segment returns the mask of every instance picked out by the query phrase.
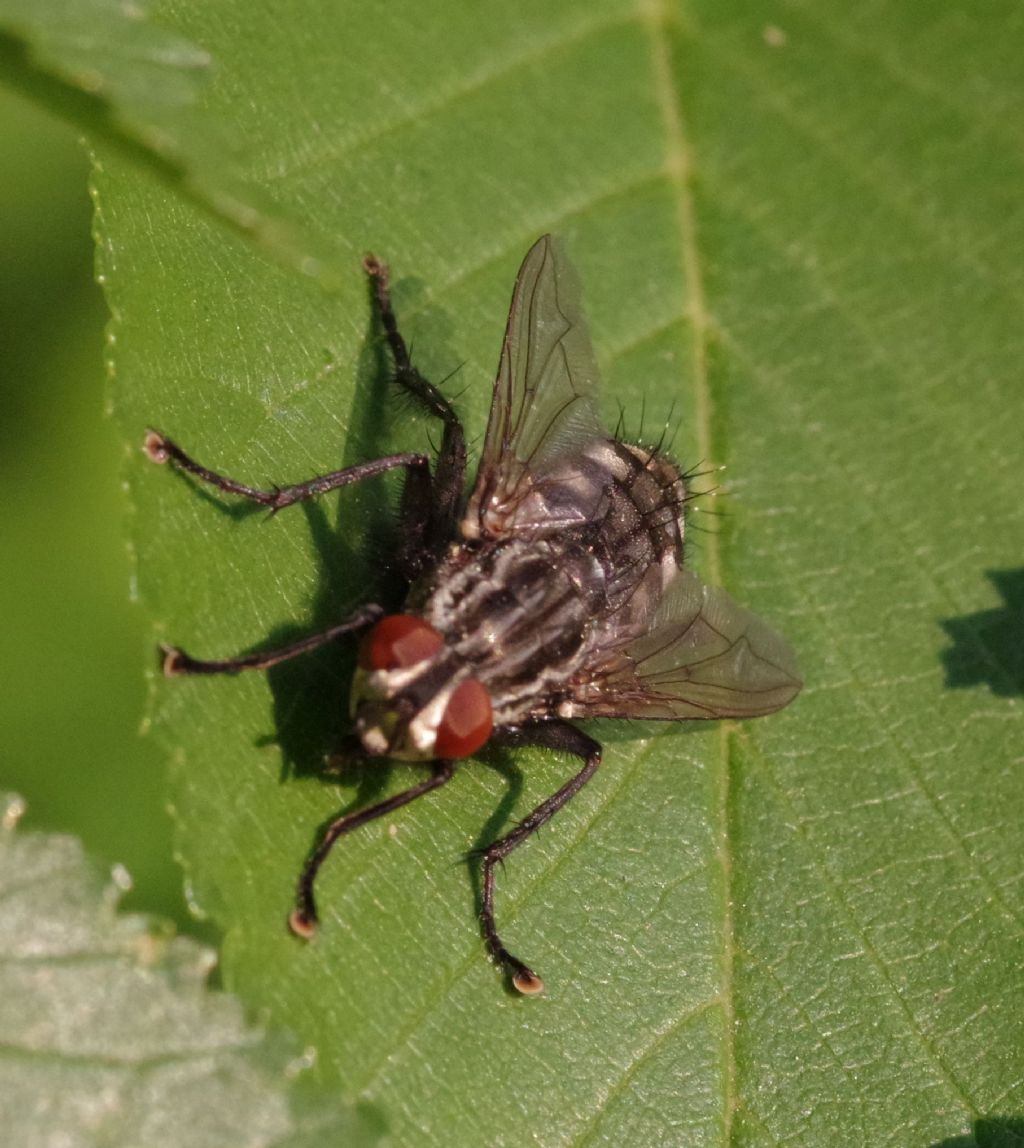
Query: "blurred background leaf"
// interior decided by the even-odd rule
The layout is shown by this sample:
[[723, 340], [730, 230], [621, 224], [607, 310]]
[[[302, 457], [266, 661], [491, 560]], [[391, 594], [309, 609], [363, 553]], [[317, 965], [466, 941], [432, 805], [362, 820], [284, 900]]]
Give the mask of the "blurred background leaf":
[[211, 1148], [230, 1143], [282, 1148], [308, 1148], [322, 1143], [371, 1144], [378, 1139], [371, 1114], [311, 1105], [306, 1095], [291, 1102], [297, 1079], [309, 1064], [279, 1038], [246, 1024], [239, 1001], [205, 987], [216, 954], [188, 939], [175, 937], [142, 916], [117, 913], [121, 884], [102, 881], [73, 837], [15, 831], [24, 808], [20, 798], [2, 793], [0, 805], [0, 1019], [5, 1054], [0, 1059], [0, 1122], [7, 1142], [25, 1148], [100, 1144], [113, 1148], [153, 1143]]
[[0, 662], [5, 666], [0, 749], [3, 785], [31, 795], [27, 824], [74, 831], [98, 857], [126, 864], [138, 886], [126, 901], [173, 918], [181, 927], [195, 929], [181, 893], [181, 873], [172, 859], [162, 754], [138, 736], [146, 690], [139, 670], [151, 646], [142, 611], [129, 600], [130, 561], [123, 539], [126, 505], [120, 481], [122, 446], [104, 411], [102, 352], [107, 311], [94, 280], [87, 156], [69, 129], [0, 89], [0, 109], [6, 160], [0, 187], [3, 238], [0, 247], [0, 325], [3, 331], [2, 412], [0, 419], [0, 531], [6, 559], [0, 566]]
[[259, 185], [241, 180], [231, 158], [230, 133], [221, 130], [201, 111], [200, 98], [212, 62], [206, 49], [153, 20], [141, 5], [108, 0], [0, 0], [0, 65], [4, 81], [115, 152], [155, 173], [181, 196], [293, 270], [316, 279], [320, 286], [330, 288], [335, 280], [330, 241], [314, 225], [300, 226]]
[[103, 148], [95, 178], [100, 264], [112, 313], [114, 396], [129, 460], [140, 591], [160, 635], [201, 654], [223, 654], [328, 624], [377, 585], [393, 487], [350, 491], [265, 523], [144, 462], [136, 449], [147, 424], [174, 434], [206, 463], [253, 482], [287, 481], [424, 441], [433, 428], [390, 396], [358, 259], [369, 248], [394, 264], [397, 304], [423, 370], [452, 388], [473, 437], [482, 433], [512, 275], [529, 242], [546, 229], [563, 233], [580, 268], [612, 422], [621, 402], [628, 434], [678, 421], [677, 455], [729, 466], [723, 529], [695, 537], [694, 563], [779, 625], [800, 651], [808, 688], [787, 713], [736, 730], [602, 726], [607, 766], [586, 792], [506, 868], [498, 905], [509, 939], [546, 977], [548, 996], [529, 1002], [507, 995], [480, 953], [472, 876], [458, 859], [560, 784], [568, 764], [537, 753], [468, 767], [446, 791], [346, 843], [324, 875], [322, 933], [304, 948], [282, 929], [295, 874], [319, 824], [343, 804], [404, 784], [403, 770], [358, 772], [340, 789], [315, 777], [321, 756], [343, 733], [349, 656], [333, 650], [260, 679], [158, 683], [153, 722], [171, 758], [180, 845], [196, 899], [227, 932], [223, 976], [242, 998], [318, 1047], [321, 1079], [380, 1106], [398, 1143], [773, 1143], [968, 1144], [1013, 1135], [1024, 1092], [1024, 1016], [1015, 1003], [1024, 936], [1017, 827], [1024, 812], [1017, 663], [1021, 618], [996, 591], [1016, 583], [1024, 541], [1020, 472], [1021, 17], [1014, 6], [687, 3], [678, 7], [552, 4], [270, 10], [223, 1], [157, 9], [169, 31], [208, 53], [212, 73], [194, 111], [232, 145], [232, 175], [337, 245], [340, 291], [332, 298], [210, 222], [210, 211]]

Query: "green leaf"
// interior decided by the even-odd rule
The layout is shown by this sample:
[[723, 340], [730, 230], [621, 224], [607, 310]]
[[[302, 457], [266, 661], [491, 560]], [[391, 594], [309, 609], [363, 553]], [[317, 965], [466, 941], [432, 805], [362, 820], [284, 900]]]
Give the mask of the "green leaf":
[[[118, 915], [116, 908], [128, 875], [106, 884], [86, 859], [76, 838], [15, 831], [24, 803], [6, 794], [0, 801], [0, 1027], [0, 1118], [8, 1144], [123, 1147], [142, 1144], [217, 1146], [229, 1143], [304, 1148], [316, 1143], [369, 1142], [369, 1125], [358, 1128], [353, 1114], [296, 1092], [294, 1077], [304, 1066], [302, 1058], [288, 1058], [286, 1044], [245, 1023], [238, 1000], [205, 988], [215, 955], [190, 940], [174, 938], [141, 916]], [[290, 1111], [289, 1094], [295, 1092], [296, 1112]]]
[[0, 61], [4, 80], [85, 131], [93, 142], [101, 142], [155, 174], [179, 194], [292, 269], [315, 279], [323, 288], [334, 288], [337, 273], [332, 246], [314, 226], [301, 227], [263, 190], [243, 178], [232, 161], [226, 135], [203, 114], [200, 104], [211, 61], [209, 54], [194, 43], [153, 23], [139, 4], [115, 0], [0, 0]]
[[337, 297], [271, 263], [145, 172], [102, 153], [95, 188], [101, 267], [111, 308], [113, 394], [129, 451], [140, 589], [162, 638], [213, 657], [327, 626], [381, 586], [374, 538], [395, 491], [385, 481], [264, 522], [147, 463], [136, 447], [151, 424], [243, 482], [282, 483], [423, 442], [437, 429], [393, 399], [358, 260], [367, 249], [392, 262], [400, 317], [422, 369], [456, 393], [472, 438], [482, 433], [513, 273], [531, 240], [559, 230], [579, 266], [611, 423], [621, 402], [629, 433], [671, 418], [681, 459], [726, 465], [721, 530], [692, 536], [695, 565], [783, 629], [800, 653], [807, 687], [788, 712], [739, 727], [595, 726], [607, 749], [600, 775], [500, 876], [498, 911], [509, 942], [543, 974], [549, 991], [537, 1001], [510, 996], [481, 954], [472, 872], [460, 859], [560, 785], [571, 765], [540, 753], [469, 764], [448, 788], [342, 843], [322, 877], [322, 931], [304, 947], [283, 928], [296, 874], [319, 826], [338, 809], [407, 784], [409, 770], [369, 767], [344, 784], [316, 776], [320, 758], [343, 734], [350, 654], [332, 650], [260, 677], [160, 682], [153, 666], [154, 726], [172, 756], [179, 844], [197, 903], [225, 928], [224, 977], [233, 990], [317, 1048], [322, 1079], [382, 1108], [397, 1143], [1010, 1144], [1024, 1105], [1024, 1011], [1018, 1006], [1024, 920], [1018, 837], [1023, 815], [1019, 582], [1024, 526], [1019, 474], [1021, 410], [1021, 19], [1010, 5], [745, 3], [448, 5], [256, 5], [225, 1], [168, 5], [162, 20], [217, 63], [200, 110], [242, 153], [242, 178], [336, 241], [344, 269]]

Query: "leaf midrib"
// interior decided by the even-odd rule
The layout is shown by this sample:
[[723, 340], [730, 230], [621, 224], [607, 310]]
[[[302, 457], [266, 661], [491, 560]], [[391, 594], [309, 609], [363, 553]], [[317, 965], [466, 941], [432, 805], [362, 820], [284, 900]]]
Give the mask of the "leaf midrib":
[[[708, 367], [709, 318], [705, 298], [702, 261], [697, 237], [696, 208], [690, 184], [696, 167], [684, 117], [681, 88], [671, 59], [673, 10], [667, 0], [640, 0], [640, 19], [646, 24], [651, 44], [652, 76], [666, 139], [666, 171], [675, 188], [676, 214], [685, 289], [681, 310], [691, 323], [691, 368], [694, 393], [694, 419], [699, 458], [703, 466], [714, 467], [718, 448], [712, 429], [713, 402]], [[723, 1069], [721, 1119], [723, 1145], [732, 1143], [732, 1121], [736, 1092], [734, 977], [734, 923], [732, 914], [731, 765], [732, 722], [718, 723], [718, 753], [709, 764], [717, 787], [712, 812], [717, 859], [721, 869], [720, 989], [722, 1058]], [[707, 574], [713, 584], [721, 585], [723, 561], [718, 533], [710, 533], [706, 549]]]

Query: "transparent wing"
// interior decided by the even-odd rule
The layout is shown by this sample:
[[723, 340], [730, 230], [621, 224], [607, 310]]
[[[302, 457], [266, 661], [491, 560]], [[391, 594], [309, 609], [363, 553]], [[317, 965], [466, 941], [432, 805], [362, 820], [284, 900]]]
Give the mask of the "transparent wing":
[[587, 442], [608, 438], [599, 421], [595, 396], [598, 377], [593, 351], [580, 308], [580, 292], [576, 276], [557, 240], [545, 235], [527, 253], [516, 279], [480, 465], [463, 522], [463, 535], [498, 537], [527, 526], [536, 526], [546, 513], [546, 528], [556, 529], [558, 516], [549, 505], [531, 508], [526, 505], [529, 493], [543, 484], [550, 489], [574, 475], [572, 460], [580, 457]]
[[751, 612], [737, 605], [723, 589], [705, 586], [691, 571], [681, 571], [667, 590], [648, 633], [595, 659], [584, 679], [573, 683], [571, 699], [560, 711], [567, 717], [601, 716], [663, 719], [745, 717], [764, 715], [784, 707], [802, 688], [793, 652], [782, 636]]

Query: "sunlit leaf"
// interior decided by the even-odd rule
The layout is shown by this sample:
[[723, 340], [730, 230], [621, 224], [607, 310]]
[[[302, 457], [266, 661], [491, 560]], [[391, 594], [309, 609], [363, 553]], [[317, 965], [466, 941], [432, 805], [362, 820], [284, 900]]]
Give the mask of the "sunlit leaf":
[[593, 726], [608, 748], [601, 774], [502, 874], [498, 910], [509, 938], [549, 985], [538, 1001], [509, 996], [481, 953], [473, 878], [461, 857], [559, 786], [570, 764], [538, 753], [469, 764], [450, 787], [343, 844], [323, 877], [321, 934], [304, 947], [283, 928], [296, 874], [320, 824], [339, 807], [402, 784], [409, 770], [371, 767], [340, 785], [315, 773], [345, 730], [348, 655], [332, 651], [261, 678], [161, 682], [154, 677], [154, 723], [172, 758], [181, 850], [198, 904], [226, 928], [225, 979], [243, 998], [317, 1047], [323, 1079], [382, 1108], [399, 1144], [932, 1144], [1007, 1143], [1024, 1105], [1024, 1011], [1018, 1005], [1024, 934], [1019, 832], [1023, 817], [1019, 609], [1000, 626], [968, 621], [998, 609], [1024, 554], [1024, 504], [1020, 497], [1022, 230], [1022, 28], [1017, 8], [995, 4], [678, 4], [294, 5], [281, 9], [222, 0], [166, 6], [164, 24], [215, 62], [201, 112], [229, 130], [245, 180], [338, 244], [343, 277], [337, 297], [273, 264], [145, 172], [102, 151], [96, 194], [101, 263], [111, 310], [113, 392], [130, 459], [140, 586], [161, 637], [211, 657], [325, 626], [382, 586], [376, 535], [393, 502], [387, 482], [263, 522], [148, 464], [137, 449], [147, 424], [160, 426], [206, 462], [251, 483], [286, 482], [438, 437], [436, 429], [393, 397], [358, 260], [367, 249], [393, 263], [397, 305], [423, 371], [446, 384], [479, 441], [515, 266], [537, 234], [560, 231], [579, 267], [611, 424], [621, 403], [628, 434], [657, 437], [666, 418], [679, 427], [673, 449], [686, 463], [726, 464], [719, 530], [693, 534], [693, 563], [784, 632], [799, 652], [807, 689], [787, 712], [739, 727]]

